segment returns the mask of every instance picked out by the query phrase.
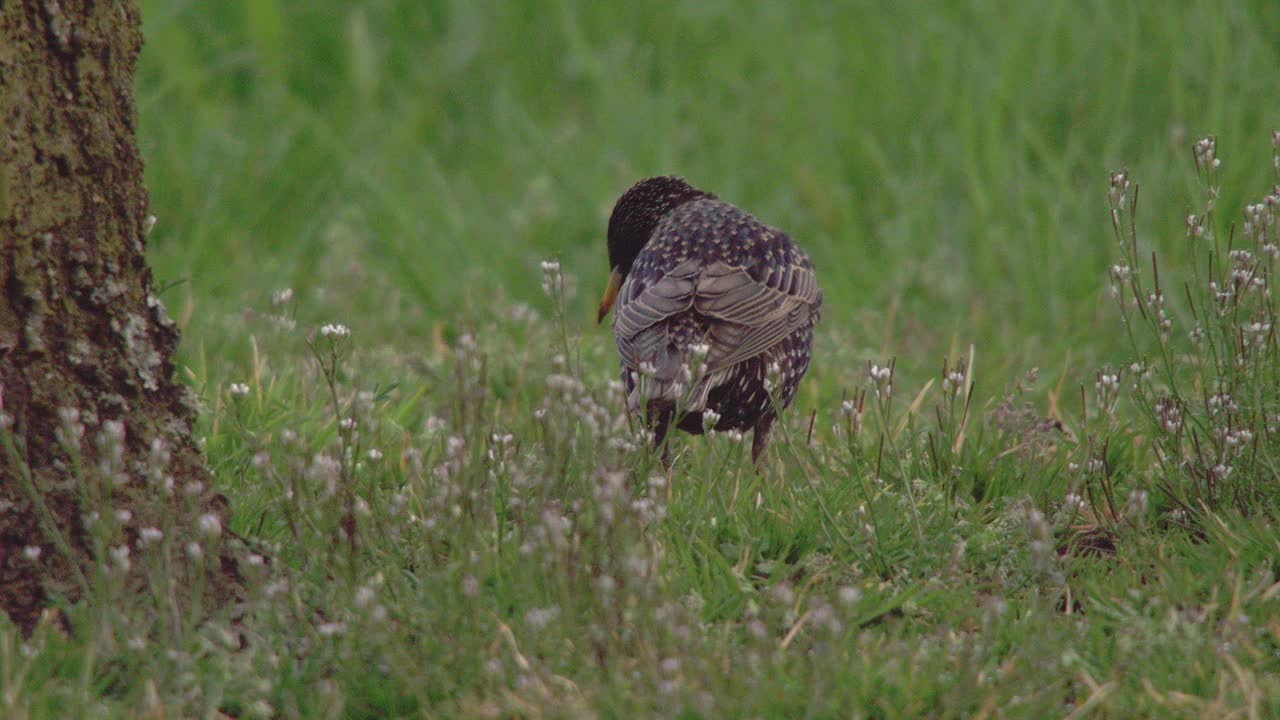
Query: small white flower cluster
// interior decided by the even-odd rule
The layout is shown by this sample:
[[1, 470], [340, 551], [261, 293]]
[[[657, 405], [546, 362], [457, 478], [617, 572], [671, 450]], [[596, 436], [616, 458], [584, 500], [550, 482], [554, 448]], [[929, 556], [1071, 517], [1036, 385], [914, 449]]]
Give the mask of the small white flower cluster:
[[545, 608], [532, 608], [526, 612], [524, 620], [526, 625], [535, 633], [539, 632], [559, 616], [559, 608], [553, 605]]
[[1231, 413], [1238, 409], [1238, 406], [1230, 394], [1221, 390], [1207, 398], [1207, 405], [1211, 415], [1217, 415], [1224, 412]]
[[1144, 360], [1131, 363], [1128, 369], [1134, 381], [1133, 386], [1135, 389], [1144, 381], [1150, 378], [1152, 370], [1145, 359]]
[[108, 552], [117, 565], [120, 570], [126, 572], [130, 569], [131, 565], [130, 556], [130, 549], [128, 545], [124, 544], [110, 548]]
[[1246, 334], [1254, 337], [1256, 342], [1260, 344], [1264, 341], [1266, 336], [1271, 331], [1271, 324], [1267, 322], [1254, 321], [1244, 323], [1242, 328]]
[[1072, 492], [1068, 492], [1064, 497], [1063, 504], [1063, 511], [1069, 515], [1074, 515], [1081, 512], [1087, 508], [1087, 501], [1082, 497], [1076, 493]]
[[1127, 205], [1130, 186], [1127, 169], [1122, 169], [1112, 173], [1110, 179], [1110, 189], [1108, 195], [1111, 204], [1114, 208], [1123, 209]]
[[1232, 263], [1229, 288], [1223, 293], [1223, 298], [1228, 299], [1235, 295], [1243, 296], [1251, 291], [1265, 291], [1267, 282], [1264, 275], [1258, 272], [1259, 268], [1254, 261], [1253, 255], [1249, 250], [1237, 249], [1229, 252], [1229, 258]]
[[349, 337], [351, 333], [350, 329], [346, 325], [330, 323], [323, 325], [320, 329], [321, 336], [330, 337], [337, 339], [345, 338]]
[[957, 368], [947, 372], [943, 378], [942, 386], [945, 393], [958, 396], [962, 394], [965, 388], [966, 375], [962, 368]]
[[1147, 306], [1155, 310], [1157, 317], [1157, 323], [1163, 338], [1167, 339], [1168, 333], [1171, 328], [1172, 322], [1164, 308], [1165, 300], [1164, 294], [1160, 290], [1147, 295]]
[[877, 397], [891, 397], [892, 391], [892, 380], [893, 370], [892, 366], [880, 366], [876, 364], [871, 364], [869, 370], [869, 376], [874, 386]]
[[[1108, 194], [1108, 203], [1111, 222], [1122, 252], [1126, 252], [1125, 247], [1129, 238], [1122, 230], [1127, 220], [1131, 223], [1133, 219], [1133, 207], [1136, 202], [1137, 188], [1133, 188], [1132, 197], [1130, 193], [1131, 186], [1126, 168], [1111, 173]], [[1118, 293], [1117, 285], [1113, 282], [1111, 289], [1113, 297]]]
[[842, 400], [840, 407], [840, 415], [848, 419], [849, 429], [853, 434], [857, 434], [862, 429], [863, 415], [863, 401], [865, 397], [864, 393], [859, 393], [856, 398]]
[[1120, 393], [1120, 372], [1108, 367], [1104, 367], [1097, 372], [1095, 383], [1095, 396], [1098, 406], [1107, 413], [1113, 412]]
[[228, 388], [230, 395], [234, 397], [243, 397], [248, 395], [250, 391], [249, 385], [242, 383], [231, 383]]
[[1182, 409], [1179, 401], [1172, 397], [1161, 397], [1154, 403], [1154, 413], [1163, 431], [1170, 434], [1176, 434], [1181, 430], [1183, 423]]
[[550, 393], [567, 398], [585, 392], [585, 388], [582, 382], [577, 377], [568, 374], [554, 373], [547, 376], [546, 383], [547, 388]]
[[1215, 171], [1219, 169], [1221, 165], [1221, 161], [1216, 154], [1216, 137], [1211, 136], [1202, 138], [1193, 145], [1195, 160], [1198, 169], [1209, 171]]
[[201, 534], [209, 538], [216, 538], [220, 536], [222, 532], [222, 526], [219, 517], [213, 513], [207, 513], [199, 516], [197, 526]]
[[499, 477], [507, 474], [511, 468], [512, 464], [515, 459], [515, 436], [510, 433], [495, 433], [490, 433], [490, 444], [486, 452], [486, 457], [488, 461], [488, 472], [490, 479], [496, 483]]
[[469, 359], [472, 361], [472, 369], [479, 369], [477, 353], [478, 349], [478, 344], [475, 337], [472, 333], [468, 332], [459, 337], [454, 351], [455, 359], [461, 361]]
[[1205, 229], [1205, 218], [1195, 214], [1188, 214], [1185, 220], [1186, 233], [1190, 237], [1200, 237], [1204, 235]]
[[1026, 511], [1025, 526], [1033, 561], [1044, 571], [1049, 570], [1055, 555], [1052, 536], [1052, 529], [1042, 513], [1038, 509], [1031, 508]]
[[561, 266], [558, 260], [541, 261], [541, 270], [543, 278], [542, 283], [542, 288], [544, 293], [549, 296], [554, 296], [558, 290], [562, 287], [562, 281]]
[[1272, 133], [1273, 157], [1273, 169], [1276, 174], [1280, 176], [1280, 130], [1273, 130]]
[[79, 409], [74, 407], [62, 407], [58, 409], [59, 426], [55, 431], [55, 437], [62, 446], [69, 451], [78, 451], [85, 432], [85, 427], [81, 420], [81, 414]]
[[1216, 309], [1219, 316], [1224, 316], [1230, 313], [1233, 305], [1232, 301], [1235, 296], [1235, 283], [1228, 283], [1225, 287], [1221, 287], [1215, 280], [1209, 280], [1208, 287], [1210, 292], [1217, 304]]
[[872, 380], [877, 384], [882, 384], [888, 381], [891, 377], [892, 370], [888, 367], [883, 367], [873, 364], [870, 368], [869, 373]]
[[115, 486], [120, 487], [128, 483], [131, 475], [126, 471], [124, 458], [126, 429], [124, 422], [117, 420], [104, 420], [95, 441], [99, 454], [98, 463], [98, 471], [103, 478], [109, 478]]
[[1111, 266], [1109, 274], [1110, 278], [1110, 294], [1113, 298], [1117, 298], [1122, 294], [1125, 284], [1132, 275], [1132, 269], [1126, 264], [1116, 264]]
[[1242, 427], [1231, 430], [1223, 429], [1219, 429], [1217, 433], [1227, 447], [1235, 451], [1237, 457], [1246, 448], [1252, 444], [1254, 437], [1252, 429]]

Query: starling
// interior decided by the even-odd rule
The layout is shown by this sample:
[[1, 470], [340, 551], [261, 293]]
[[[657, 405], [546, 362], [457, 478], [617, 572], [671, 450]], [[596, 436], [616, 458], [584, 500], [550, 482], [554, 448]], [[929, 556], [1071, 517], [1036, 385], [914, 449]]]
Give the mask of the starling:
[[636, 183], [618, 199], [609, 222], [607, 240], [611, 276], [599, 309], [599, 321], [617, 304], [613, 327], [630, 412], [642, 412], [659, 448], [672, 422], [690, 434], [702, 434], [705, 429], [753, 431], [752, 457], [755, 462], [765, 448], [778, 411], [790, 404], [809, 363], [814, 329], [823, 299], [809, 258], [785, 233], [762, 223], [748, 213], [674, 177], [652, 177]]

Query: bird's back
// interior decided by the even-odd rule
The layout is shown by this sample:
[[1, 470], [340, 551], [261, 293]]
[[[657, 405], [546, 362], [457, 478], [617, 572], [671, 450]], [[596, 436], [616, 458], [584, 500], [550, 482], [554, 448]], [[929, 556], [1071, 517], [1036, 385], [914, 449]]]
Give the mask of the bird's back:
[[807, 255], [782, 231], [759, 222], [755, 217], [731, 204], [712, 198], [707, 198], [686, 203], [670, 212], [659, 224], [633, 265], [628, 281], [646, 287], [686, 260], [694, 259], [708, 265], [716, 261], [743, 268], [757, 281], [764, 281], [768, 273], [793, 264], [812, 269]]

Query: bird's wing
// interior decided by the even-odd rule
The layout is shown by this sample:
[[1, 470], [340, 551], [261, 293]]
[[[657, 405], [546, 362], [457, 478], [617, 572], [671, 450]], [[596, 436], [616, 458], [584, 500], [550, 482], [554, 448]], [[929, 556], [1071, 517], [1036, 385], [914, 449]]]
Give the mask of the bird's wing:
[[695, 288], [693, 307], [699, 313], [721, 321], [711, 324], [708, 371], [712, 372], [731, 367], [768, 349], [798, 329], [811, 322], [821, 303], [821, 294], [812, 268], [792, 262], [776, 267], [761, 282], [752, 278], [745, 268], [717, 261], [704, 267]]
[[[656, 282], [646, 286], [629, 279], [620, 294], [614, 322], [614, 332], [623, 365], [636, 370], [642, 362], [657, 362], [666, 356], [667, 333], [662, 321], [691, 309], [714, 320], [707, 341], [711, 345], [704, 373], [709, 374], [729, 368], [766, 350], [812, 320], [821, 303], [821, 295], [812, 268], [795, 263], [778, 266], [759, 282], [750, 276], [746, 268], [718, 261], [705, 265], [697, 259], [690, 259], [675, 267]], [[663, 378], [666, 367], [658, 367], [658, 377]]]
[[613, 328], [623, 366], [637, 370], [643, 361], [655, 362], [659, 354], [665, 350], [667, 334], [661, 322], [669, 317], [688, 310], [693, 306], [695, 289], [702, 267], [699, 261], [690, 259], [674, 267], [657, 281], [646, 286], [630, 276], [624, 284], [615, 311]]

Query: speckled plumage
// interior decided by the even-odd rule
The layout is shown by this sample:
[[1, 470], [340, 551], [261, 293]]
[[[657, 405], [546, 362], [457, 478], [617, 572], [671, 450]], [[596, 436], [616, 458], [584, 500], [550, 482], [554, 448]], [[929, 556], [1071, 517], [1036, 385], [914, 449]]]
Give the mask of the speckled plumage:
[[[819, 318], [822, 297], [809, 259], [785, 233], [761, 223], [748, 213], [671, 177], [644, 179], [622, 195], [614, 209], [609, 228], [610, 265], [624, 277], [618, 296], [613, 327], [630, 408], [643, 411], [659, 446], [672, 422], [689, 433], [702, 434], [705, 410], [718, 413], [715, 430], [754, 430], [753, 459], [764, 449], [777, 412], [790, 404], [808, 367], [814, 327]], [[705, 358], [692, 349], [705, 345]]]

